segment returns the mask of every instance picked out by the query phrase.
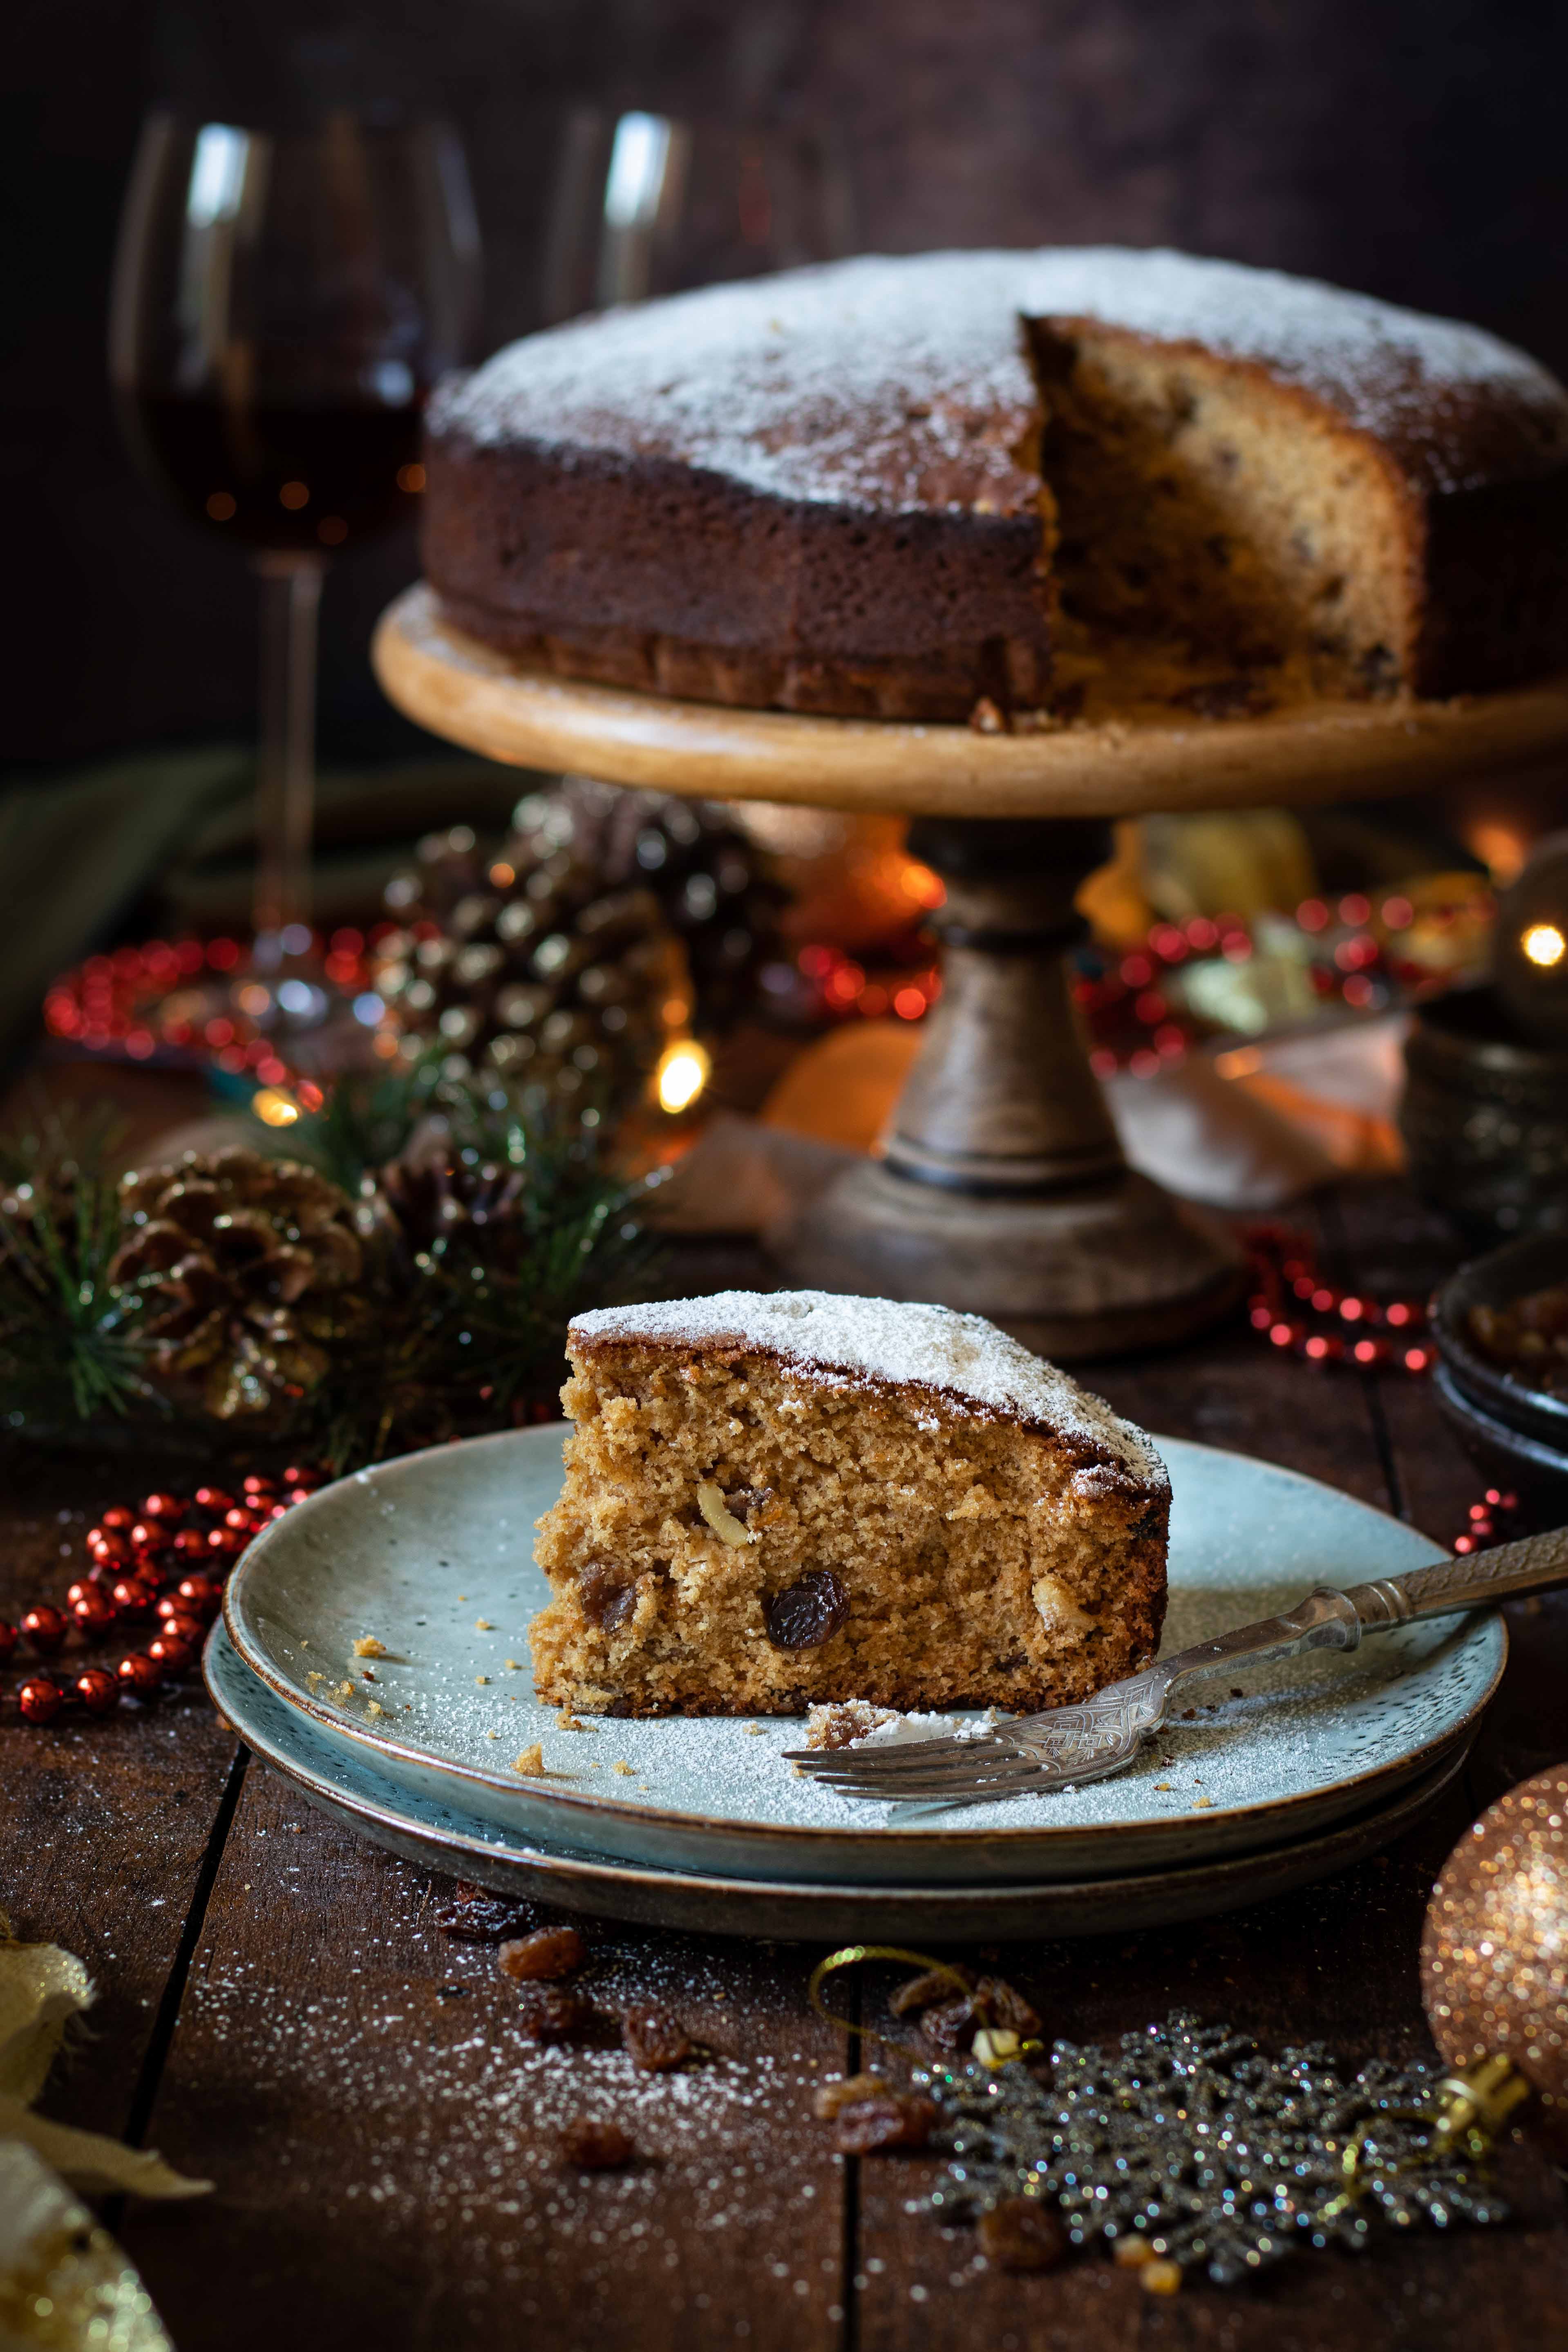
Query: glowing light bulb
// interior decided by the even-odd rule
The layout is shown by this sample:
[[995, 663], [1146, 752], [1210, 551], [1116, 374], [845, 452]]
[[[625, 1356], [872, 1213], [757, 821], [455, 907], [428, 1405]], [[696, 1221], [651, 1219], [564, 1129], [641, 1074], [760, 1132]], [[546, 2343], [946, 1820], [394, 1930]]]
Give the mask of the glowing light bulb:
[[701, 1093], [710, 1072], [710, 1058], [703, 1047], [689, 1039], [672, 1042], [660, 1058], [656, 1076], [657, 1093], [661, 1107], [668, 1114], [679, 1114], [690, 1107]]
[[273, 1087], [260, 1088], [252, 1097], [250, 1108], [255, 1115], [271, 1128], [285, 1128], [296, 1122], [300, 1115], [299, 1105], [288, 1095]]
[[1568, 939], [1557, 925], [1547, 922], [1533, 923], [1522, 933], [1520, 943], [1525, 956], [1533, 965], [1544, 970], [1557, 966], [1568, 952]]

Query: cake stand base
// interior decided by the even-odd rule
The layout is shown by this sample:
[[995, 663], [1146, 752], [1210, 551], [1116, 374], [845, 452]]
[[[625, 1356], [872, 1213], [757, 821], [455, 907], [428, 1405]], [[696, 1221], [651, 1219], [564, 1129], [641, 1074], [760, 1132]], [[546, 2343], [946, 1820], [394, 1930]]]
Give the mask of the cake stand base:
[[1239, 1253], [1226, 1234], [1131, 1171], [1050, 1199], [1019, 1201], [967, 1197], [902, 1180], [879, 1161], [868, 1161], [837, 1177], [795, 1225], [784, 1252], [786, 1272], [804, 1286], [943, 1304], [988, 1317], [1033, 1349], [1061, 1361], [1076, 1361], [1177, 1341], [1213, 1322], [1235, 1303], [1243, 1286]]
[[942, 1303], [984, 1315], [1048, 1356], [1076, 1360], [1183, 1338], [1226, 1309], [1241, 1288], [1240, 1254], [1230, 1235], [1127, 1170], [1100, 1088], [1089, 1069], [1072, 1003], [1070, 950], [1087, 929], [1073, 903], [1079, 883], [1109, 853], [1109, 829], [1096, 821], [920, 819], [910, 830], [910, 849], [942, 875], [947, 900], [932, 924], [943, 942], [942, 991], [884, 1142], [883, 1156], [844, 1171], [805, 1211], [784, 1244], [786, 1271], [807, 1286]]

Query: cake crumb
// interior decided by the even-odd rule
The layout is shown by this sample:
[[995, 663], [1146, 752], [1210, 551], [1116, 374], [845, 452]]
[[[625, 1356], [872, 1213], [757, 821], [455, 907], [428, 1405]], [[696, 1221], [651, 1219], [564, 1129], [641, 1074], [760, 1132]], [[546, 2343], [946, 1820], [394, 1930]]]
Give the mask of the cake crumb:
[[746, 1725], [744, 1728], [747, 1736], [759, 1737], [764, 1736], [763, 1727], [755, 1723]]
[[1155, 1792], [1169, 1792], [1173, 1790], [1173, 1784], [1168, 1782], [1154, 1783]]
[[341, 1699], [354, 1696], [354, 1686], [352, 1682], [345, 1680], [337, 1685], [336, 1695]]
[[481, 1617], [475, 1621], [475, 1631], [489, 1631], [495, 1629], [490, 1621], [486, 1620]]
[[494, 1729], [487, 1729], [485, 1736], [489, 1740], [499, 1740], [500, 1735], [499, 1731]]
[[474, 1679], [476, 1685], [482, 1686], [488, 1685], [490, 1679], [487, 1675], [476, 1675]]
[[509, 1656], [503, 1663], [508, 1671], [522, 1671], [522, 1663]]
[[579, 1717], [568, 1707], [563, 1706], [558, 1711], [556, 1718], [558, 1727], [567, 1731], [581, 1732], [586, 1727]]
[[1208, 1795], [1202, 1795], [1195, 1800], [1192, 1808], [1194, 1810], [1212, 1809], [1214, 1801]]
[[366, 1712], [369, 1717], [379, 1717], [383, 1716], [384, 1711], [379, 1703], [374, 1699], [367, 1701]]
[[612, 1769], [616, 1774], [625, 1777], [635, 1777], [635, 1768], [624, 1760], [617, 1760], [613, 1764]]
[[318, 1684], [325, 1679], [324, 1673], [318, 1671], [311, 1671], [307, 1674], [306, 1680], [312, 1685]]
[[357, 1658], [368, 1657], [384, 1658], [389, 1654], [380, 1640], [372, 1634], [356, 1639], [353, 1645], [353, 1655]]
[[543, 1759], [542, 1743], [537, 1741], [527, 1748], [516, 1758], [512, 1768], [515, 1772], [524, 1777], [544, 1777], [546, 1769]]

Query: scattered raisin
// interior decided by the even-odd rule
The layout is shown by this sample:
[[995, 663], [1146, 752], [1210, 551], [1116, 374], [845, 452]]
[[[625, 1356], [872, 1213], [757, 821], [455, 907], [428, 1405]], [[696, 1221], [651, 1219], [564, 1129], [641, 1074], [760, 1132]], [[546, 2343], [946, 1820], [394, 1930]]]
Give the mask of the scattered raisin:
[[931, 1970], [908, 1980], [895, 1990], [889, 2001], [893, 2015], [900, 2017], [952, 2000], [955, 1995], [954, 1977], [966, 1988], [973, 1982], [971, 1971], [961, 1967], [949, 1970]]
[[1019, 2195], [1005, 2199], [982, 2215], [977, 2226], [977, 2241], [987, 2259], [1005, 2273], [1038, 2272], [1054, 2268], [1068, 2251], [1067, 2231], [1057, 2212], [1036, 2199]]
[[916, 2149], [925, 2147], [938, 2113], [934, 2103], [920, 2095], [888, 2092], [872, 2099], [863, 2099], [842, 2108], [834, 2120], [834, 2145], [838, 2153], [858, 2156], [897, 2149]]
[[749, 1514], [754, 1510], [761, 1511], [773, 1500], [774, 1489], [767, 1486], [742, 1486], [724, 1496], [725, 1505], [734, 1517], [743, 1525], [749, 1525]]
[[921, 2016], [921, 2035], [931, 2048], [945, 2056], [968, 2048], [981, 2022], [970, 1997], [966, 1994], [927, 2008]]
[[1042, 2020], [1026, 1998], [1005, 1980], [985, 1976], [973, 1988], [973, 2000], [977, 2014], [988, 2024], [1016, 2032], [1022, 2041], [1037, 2036], [1042, 2031]]
[[843, 2108], [870, 2099], [879, 2099], [889, 2094], [892, 2088], [885, 2078], [870, 2073], [833, 2079], [818, 2085], [814, 2095], [814, 2111], [820, 2120], [833, 2120]]
[[498, 1967], [502, 1974], [516, 1980], [560, 1979], [574, 1973], [586, 1959], [586, 1947], [578, 1932], [571, 1927], [543, 1927], [521, 1939], [503, 1943], [498, 1955]]
[[561, 1986], [534, 1982], [526, 1984], [520, 1996], [517, 2013], [520, 2029], [525, 2040], [551, 2046], [584, 2040], [593, 2021], [593, 2007], [580, 1993]]
[[562, 2162], [581, 2170], [605, 2170], [620, 2168], [630, 2163], [635, 2154], [634, 2145], [625, 2130], [612, 2120], [583, 2116], [574, 2119], [564, 2127], [562, 2141]]
[[473, 1882], [458, 1881], [454, 1885], [450, 1897], [434, 1910], [435, 1924], [450, 1938], [471, 1943], [498, 1943], [530, 1930], [538, 1916], [536, 1907], [489, 1893]]
[[579, 1573], [579, 1595], [585, 1617], [602, 1631], [614, 1632], [634, 1613], [637, 1603], [637, 1586], [624, 1583], [611, 1570], [596, 1563], [587, 1563]]
[[767, 1638], [775, 1648], [794, 1652], [813, 1649], [826, 1643], [845, 1622], [849, 1612], [849, 1598], [838, 1576], [828, 1569], [809, 1571], [794, 1584], [765, 1601], [763, 1611]]
[[693, 2054], [694, 2045], [677, 2019], [653, 2006], [639, 2006], [626, 2011], [622, 2020], [623, 2042], [639, 2069], [652, 2073], [672, 2070]]

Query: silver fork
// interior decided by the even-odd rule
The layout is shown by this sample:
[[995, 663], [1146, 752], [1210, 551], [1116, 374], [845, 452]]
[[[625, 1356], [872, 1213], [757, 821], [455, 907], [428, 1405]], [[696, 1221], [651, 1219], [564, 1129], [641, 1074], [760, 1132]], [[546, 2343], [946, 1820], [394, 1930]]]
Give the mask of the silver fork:
[[1146, 1739], [1163, 1726], [1173, 1696], [1195, 1677], [1217, 1668], [1260, 1664], [1319, 1648], [1355, 1649], [1364, 1633], [1530, 1594], [1568, 1582], [1568, 1528], [1344, 1591], [1320, 1585], [1292, 1610], [1193, 1646], [1103, 1689], [1086, 1702], [999, 1724], [987, 1733], [969, 1738], [952, 1736], [894, 1747], [791, 1751], [786, 1759], [844, 1795], [884, 1801], [965, 1805], [1021, 1794], [1046, 1793], [1107, 1777], [1127, 1767]]

